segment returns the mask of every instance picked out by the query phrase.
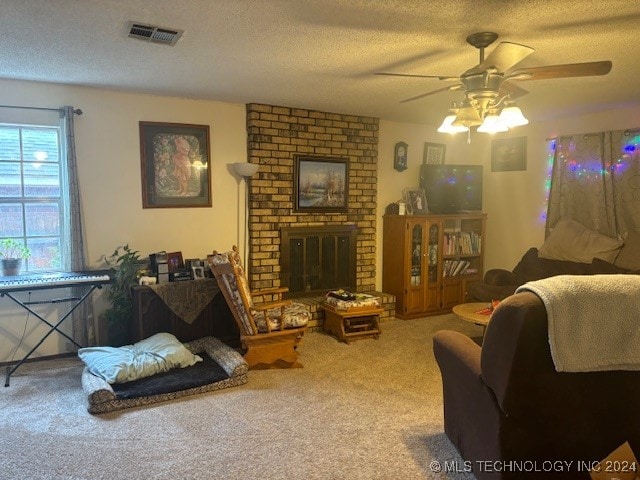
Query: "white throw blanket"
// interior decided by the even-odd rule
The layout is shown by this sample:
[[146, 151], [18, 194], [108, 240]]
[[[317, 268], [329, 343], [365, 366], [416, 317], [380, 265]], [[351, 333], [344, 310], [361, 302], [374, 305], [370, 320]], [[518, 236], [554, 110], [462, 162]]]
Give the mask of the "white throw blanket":
[[617, 275], [561, 275], [527, 283], [519, 287], [516, 292], [530, 291], [538, 295], [546, 307], [549, 329], [549, 340], [552, 357], [557, 371], [574, 372], [613, 370], [640, 370], [640, 275]]

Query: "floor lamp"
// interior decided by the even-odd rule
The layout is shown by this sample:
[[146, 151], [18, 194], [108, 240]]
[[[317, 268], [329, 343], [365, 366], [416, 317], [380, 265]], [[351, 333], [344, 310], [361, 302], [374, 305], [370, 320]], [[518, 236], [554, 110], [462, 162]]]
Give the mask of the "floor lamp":
[[[240, 183], [244, 180], [245, 195], [244, 210], [243, 241], [243, 263], [248, 276], [248, 246], [247, 241], [248, 219], [249, 197], [248, 179], [257, 173], [260, 165], [247, 162], [233, 163], [234, 172], [240, 177], [238, 184], [238, 189]], [[238, 196], [238, 211], [239, 207], [239, 194]]]

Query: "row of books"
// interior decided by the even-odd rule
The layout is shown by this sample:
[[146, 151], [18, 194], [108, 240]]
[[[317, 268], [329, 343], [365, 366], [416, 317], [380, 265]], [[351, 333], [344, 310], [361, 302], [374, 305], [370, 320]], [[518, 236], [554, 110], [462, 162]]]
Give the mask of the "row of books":
[[475, 273], [471, 267], [471, 263], [466, 260], [445, 260], [443, 264], [443, 277], [450, 277], [462, 275], [467, 274]]
[[[462, 275], [478, 274], [478, 269], [474, 267], [471, 267], [471, 262], [464, 260], [445, 260], [443, 264], [443, 277], [450, 277]], [[410, 284], [413, 286], [417, 286], [421, 284], [421, 278], [420, 269], [412, 269]], [[429, 282], [435, 282], [436, 280], [437, 268], [428, 268], [428, 278]]]
[[445, 233], [443, 236], [443, 254], [446, 255], [464, 254], [473, 255], [481, 253], [481, 236], [475, 232], [465, 232], [462, 231], [454, 233]]

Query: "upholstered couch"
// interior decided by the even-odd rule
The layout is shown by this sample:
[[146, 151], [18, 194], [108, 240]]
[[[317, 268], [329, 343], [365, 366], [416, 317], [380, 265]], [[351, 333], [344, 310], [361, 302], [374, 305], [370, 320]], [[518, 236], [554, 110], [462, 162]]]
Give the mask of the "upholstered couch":
[[588, 230], [576, 222], [569, 220], [565, 220], [558, 223], [540, 249], [533, 247], [526, 252], [512, 271], [501, 269], [491, 269], [486, 272], [482, 282], [470, 283], [467, 287], [467, 295], [476, 301], [487, 302], [494, 300], [501, 300], [514, 293], [517, 287], [527, 282], [558, 275], [579, 275], [625, 273], [637, 273], [640, 269], [640, 232], [631, 231], [621, 240], [610, 238]]
[[[442, 374], [445, 432], [478, 479], [556, 478], [557, 470], [564, 470], [562, 478], [590, 478], [586, 466], [604, 458], [627, 440], [637, 456], [640, 451], [640, 371], [609, 371], [578, 373], [557, 372], [550, 352], [546, 310], [541, 300], [533, 292], [523, 292], [507, 297], [495, 310], [487, 328], [482, 346], [459, 332], [443, 330], [436, 333], [433, 340], [434, 353]], [[570, 470], [567, 464], [543, 463], [558, 460], [572, 461]], [[523, 470], [534, 467], [538, 470], [530, 474]], [[539, 469], [552, 468], [551, 472]]]

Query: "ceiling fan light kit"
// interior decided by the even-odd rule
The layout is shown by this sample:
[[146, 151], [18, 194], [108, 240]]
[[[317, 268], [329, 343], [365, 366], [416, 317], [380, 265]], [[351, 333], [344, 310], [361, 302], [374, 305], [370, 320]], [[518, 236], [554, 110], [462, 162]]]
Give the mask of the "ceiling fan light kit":
[[454, 126], [463, 126], [468, 128], [482, 124], [483, 120], [478, 109], [468, 100], [463, 103], [463, 106], [458, 111], [455, 119], [452, 124]]
[[457, 108], [451, 108], [449, 112], [440, 126], [437, 131], [441, 133], [457, 133], [468, 132], [469, 128], [462, 125], [453, 125], [453, 123], [456, 119], [458, 110]]
[[438, 129], [439, 133], [452, 133], [467, 132], [470, 142], [470, 129], [477, 126], [476, 131], [483, 133], [491, 133], [503, 132], [515, 127], [525, 125], [529, 123], [513, 99], [529, 92], [511, 82], [589, 76], [607, 75], [612, 67], [612, 61], [604, 61], [531, 67], [512, 70], [519, 63], [534, 52], [532, 48], [512, 42], [502, 42], [485, 58], [484, 49], [498, 39], [498, 34], [493, 32], [478, 32], [468, 36], [465, 41], [479, 50], [479, 64], [456, 77], [441, 75], [425, 75], [384, 72], [375, 72], [380, 75], [422, 78], [432, 78], [444, 81], [458, 83], [406, 99], [401, 102], [414, 101], [439, 92], [463, 90], [464, 94], [464, 101], [455, 103]]
[[509, 127], [501, 119], [501, 113], [494, 109], [489, 111], [489, 112], [485, 117], [482, 124], [478, 126], [477, 131], [483, 133], [494, 133], [505, 132], [509, 130]]
[[516, 106], [514, 102], [508, 101], [505, 105], [499, 115], [499, 120], [509, 128], [526, 125], [530, 122], [525, 118], [520, 108]]

